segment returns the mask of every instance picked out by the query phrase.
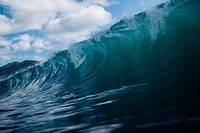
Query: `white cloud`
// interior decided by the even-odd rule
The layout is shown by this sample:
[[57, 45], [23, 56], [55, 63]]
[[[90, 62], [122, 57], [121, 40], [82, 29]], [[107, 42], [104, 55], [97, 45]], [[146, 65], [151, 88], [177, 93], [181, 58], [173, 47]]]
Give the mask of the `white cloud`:
[[44, 48], [45, 47], [45, 43], [43, 39], [39, 39], [33, 43], [32, 46], [36, 48]]
[[24, 34], [20, 35], [10, 40], [12, 41], [12, 42], [10, 46], [15, 50], [13, 51], [26, 51], [30, 49], [35, 51], [39, 51], [39, 49], [42, 50], [48, 50], [52, 49], [52, 47], [49, 41], [48, 41], [44, 38], [34, 37], [36, 36], [31, 36], [28, 34]]
[[13, 52], [12, 51], [10, 48], [11, 47], [3, 47], [5, 48], [1, 48], [0, 51], [0, 56], [7, 55]]
[[93, 6], [85, 7], [79, 12], [73, 13], [69, 15], [59, 18], [54, 19], [50, 21], [45, 25], [45, 29], [42, 31], [44, 32], [50, 37], [56, 39], [56, 41], [67, 41], [68, 43], [73, 42], [77, 42], [88, 38], [90, 34], [90, 33], [96, 31], [102, 26], [104, 26], [110, 23], [112, 19], [112, 18], [111, 14], [105, 11], [104, 8], [95, 5], [91, 5]]
[[[22, 35], [16, 34], [16, 37], [9, 39], [5, 39], [4, 37], [0, 37], [0, 63], [7, 60], [24, 59], [28, 58], [33, 59], [38, 59], [43, 60], [40, 55], [45, 51], [49, 51], [49, 52], [61, 50], [68, 48], [69, 44], [76, 42], [81, 41], [88, 38], [92, 32], [98, 31], [100, 28], [105, 26], [112, 22], [112, 15], [107, 11], [103, 8], [109, 6], [115, 2], [115, 0], [85, 0], [81, 2], [77, 2], [76, 0], [13, 0], [0, 0], [0, 4], [7, 6], [11, 9], [9, 11], [12, 17], [0, 14], [0, 36], [32, 30], [38, 30], [43, 33], [47, 38], [32, 36], [28, 34], [24, 34]], [[30, 57], [28, 52], [35, 51], [35, 56]], [[18, 54], [19, 54], [24, 56], [15, 56]], [[57, 42], [56, 44], [50, 41]]]
[[40, 53], [41, 53], [45, 50], [49, 50], [47, 51], [52, 50], [56, 48], [53, 48], [52, 44], [48, 41], [42, 38], [35, 38], [33, 41], [32, 45], [31, 43], [32, 48], [35, 52], [39, 54]]
[[[45, 59], [40, 55], [46, 50], [52, 50], [53, 48], [49, 41], [48, 41], [44, 38], [40, 38], [33, 36], [28, 35], [30, 34], [22, 34], [10, 39], [9, 40], [4, 37], [0, 36], [0, 63], [3, 63], [12, 61], [13, 59], [16, 60], [34, 59], [36, 60], [36, 59], [40, 61]], [[30, 55], [29, 52], [31, 51], [35, 51], [35, 55]]]
[[[6, 34], [15, 33], [32, 29], [36, 29], [41, 30], [45, 32], [47, 36], [52, 37], [58, 41], [56, 34], [58, 34], [59, 41], [79, 41], [87, 38], [88, 34], [94, 31], [98, 30], [98, 28], [106, 25], [111, 22], [112, 18], [111, 14], [104, 9], [103, 6], [109, 6], [111, 2], [108, 0], [86, 0], [82, 2], [77, 2], [74, 0], [34, 0], [18, 0], [12, 1], [4, 0], [0, 0], [0, 4], [8, 5], [11, 9], [13, 18], [11, 19], [3, 15], [0, 16], [0, 27], [1, 29], [0, 34]], [[72, 35], [72, 37], [68, 37], [70, 33], [75, 34], [80, 34], [78, 35]]]
[[11, 47], [15, 50], [13, 51], [26, 51], [30, 49], [31, 47], [32, 36], [31, 38], [28, 34], [24, 34], [19, 36], [18, 36], [12, 39], [12, 41], [18, 41], [13, 43], [12, 43]]
[[14, 19], [11, 19], [7, 18], [5, 15], [1, 15], [0, 13], [0, 27], [1, 31], [0, 29], [0, 34], [6, 34], [12, 32], [13, 28], [15, 28], [14, 22], [15, 23]]
[[27, 34], [23, 34], [16, 39], [23, 41], [27, 41], [28, 42], [32, 40], [32, 37]]
[[111, 4], [110, 1], [106, 0], [86, 0], [82, 2], [86, 4], [86, 5], [97, 4], [104, 6], [109, 6]]
[[12, 59], [11, 54], [12, 56], [12, 51], [9, 46], [5, 46], [2, 48], [0, 48], [0, 63], [6, 63], [4, 62], [8, 61]]
[[31, 46], [30, 43], [31, 42], [25, 41], [19, 41], [19, 43], [13, 44], [12, 47], [15, 51], [25, 51], [29, 50]]
[[10, 47], [9, 47], [11, 44], [11, 42], [5, 38], [0, 36], [0, 47], [1, 45], [0, 50], [0, 62], [6, 61], [11, 59], [11, 56], [10, 56], [12, 53], [12, 51]]
[[0, 46], [4, 46], [2, 47], [9, 46], [10, 45], [10, 41], [9, 41], [6, 39], [0, 36]]

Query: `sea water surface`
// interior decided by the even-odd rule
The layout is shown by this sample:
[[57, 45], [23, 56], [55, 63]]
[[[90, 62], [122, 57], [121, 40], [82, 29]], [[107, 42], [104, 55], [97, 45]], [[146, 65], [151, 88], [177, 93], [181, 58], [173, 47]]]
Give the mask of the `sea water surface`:
[[20, 132], [24, 133], [31, 132], [100, 132], [104, 133], [115, 132], [163, 132], [199, 132], [200, 122], [200, 20], [200, 1], [196, 0], [173, 0], [131, 17], [127, 17], [116, 23], [109, 29], [85, 41], [75, 44], [68, 50], [58, 52], [46, 62], [38, 65], [27, 70], [14, 74], [10, 77], [0, 81], [0, 132]]

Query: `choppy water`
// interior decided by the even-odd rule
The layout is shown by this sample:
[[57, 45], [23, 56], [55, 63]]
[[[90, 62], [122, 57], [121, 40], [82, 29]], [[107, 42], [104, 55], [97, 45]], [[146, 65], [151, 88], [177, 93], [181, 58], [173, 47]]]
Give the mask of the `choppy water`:
[[115, 24], [108, 30], [87, 40], [74, 45], [68, 50], [59, 52], [53, 57], [46, 62], [24, 71], [13, 75], [9, 78], [0, 81], [0, 132], [184, 132], [199, 131], [200, 123], [200, 50], [200, 2], [197, 0], [174, 0], [132, 17], [128, 17]]

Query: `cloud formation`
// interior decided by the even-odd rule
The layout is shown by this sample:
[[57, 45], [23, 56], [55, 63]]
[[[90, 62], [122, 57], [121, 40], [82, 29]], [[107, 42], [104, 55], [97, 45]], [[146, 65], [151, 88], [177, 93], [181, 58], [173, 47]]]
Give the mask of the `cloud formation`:
[[[50, 51], [54, 49], [53, 45], [45, 38], [40, 37], [42, 38], [31, 36], [28, 34], [23, 34], [21, 35], [16, 36], [13, 38], [9, 39], [2, 37], [0, 37], [0, 62], [4, 63], [13, 59], [18, 60], [32, 59], [36, 59], [40, 61], [44, 60], [45, 59], [41, 56], [44, 51]], [[35, 54], [32, 54], [34, 55], [29, 54], [30, 52]]]
[[[4, 15], [0, 15], [0, 30], [0, 34], [8, 34], [20, 32], [29, 30], [34, 29], [41, 30], [46, 33], [49, 37], [57, 38], [57, 36], [59, 40], [64, 40], [79, 41], [86, 38], [87, 35], [93, 31], [97, 31], [99, 27], [104, 26], [109, 23], [110, 23], [112, 19], [112, 15], [103, 8], [105, 6], [109, 6], [110, 2], [107, 0], [86, 0], [82, 2], [78, 2], [74, 0], [18, 0], [12, 1], [4, 0], [0, 0], [0, 4], [2, 4], [10, 7], [12, 16], [12, 18], [8, 18], [8, 17]], [[70, 38], [69, 36], [70, 33]]]
[[[0, 0], [0, 4], [9, 7], [8, 13], [11, 15], [9, 16], [5, 14], [0, 14], [0, 63], [6, 60], [8, 61], [12, 59], [16, 53], [22, 52], [34, 51], [35, 55], [39, 56], [45, 50], [60, 49], [65, 48], [71, 43], [81, 41], [88, 38], [92, 32], [98, 31], [100, 28], [105, 26], [112, 22], [112, 16], [109, 12], [104, 9], [114, 3], [114, 0], [80, 0], [82, 1], [74, 0], [13, 0]], [[43, 33], [49, 40], [42, 38], [43, 37], [32, 36], [26, 33], [26, 31], [37, 30]], [[63, 45], [58, 46], [51, 44], [50, 40], [58, 42]], [[9, 39], [3, 36], [8, 36], [11, 34], [16, 34], [16, 37]], [[23, 56], [29, 58], [28, 54]], [[16, 58], [23, 58], [20, 56], [16, 56]], [[21, 32], [25, 32], [22, 35]], [[20, 33], [20, 35], [17, 34]]]

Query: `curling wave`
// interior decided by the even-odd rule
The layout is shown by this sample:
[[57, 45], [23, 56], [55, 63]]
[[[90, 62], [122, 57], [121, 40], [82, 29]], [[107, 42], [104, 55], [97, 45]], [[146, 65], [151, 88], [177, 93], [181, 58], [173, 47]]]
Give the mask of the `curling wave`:
[[144, 131], [153, 132], [155, 127], [160, 132], [165, 130], [180, 131], [185, 131], [190, 128], [184, 126], [189, 124], [193, 128], [197, 128], [200, 121], [199, 99], [200, 89], [200, 29], [200, 2], [196, 0], [174, 0], [160, 5], [132, 17], [126, 17], [101, 34], [96, 35], [90, 39], [73, 45], [70, 49], [56, 53], [54, 56], [44, 63], [15, 74], [8, 78], [0, 81], [0, 131], [11, 132], [65, 132], [69, 131], [80, 132], [100, 131], [107, 132], [121, 132]]

